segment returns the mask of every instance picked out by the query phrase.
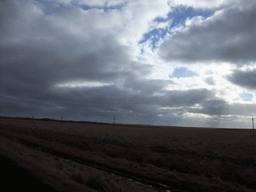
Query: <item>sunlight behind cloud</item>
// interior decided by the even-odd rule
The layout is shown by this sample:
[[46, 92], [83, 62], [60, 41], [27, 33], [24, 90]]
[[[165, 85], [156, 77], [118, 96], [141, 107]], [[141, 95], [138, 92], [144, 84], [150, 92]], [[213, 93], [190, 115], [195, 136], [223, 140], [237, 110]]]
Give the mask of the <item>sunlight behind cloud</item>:
[[92, 88], [101, 87], [113, 85], [114, 84], [106, 83], [99, 82], [83, 81], [71, 81], [73, 82], [62, 83], [55, 85], [55, 87], [62, 88]]
[[41, 115], [53, 116], [57, 114], [47, 112], [49, 105], [56, 106], [62, 106], [63, 115], [75, 119], [93, 120], [102, 119], [108, 119], [118, 112], [120, 122], [130, 122], [169, 125], [195, 125], [228, 126], [228, 122], [224, 118], [234, 121], [230, 116], [250, 115], [255, 111], [256, 69], [256, 43], [255, 32], [256, 4], [254, 0], [197, 0], [161, 0], [157, 1], [145, 0], [132, 1], [128, 0], [99, 0], [95, 1], [83, 0], [31, 0], [27, 1], [17, 0], [0, 1], [1, 24], [0, 39], [0, 67], [2, 72], [0, 78], [2, 87], [0, 87], [2, 114], [15, 116], [22, 115], [30, 116], [38, 111], [43, 111]]

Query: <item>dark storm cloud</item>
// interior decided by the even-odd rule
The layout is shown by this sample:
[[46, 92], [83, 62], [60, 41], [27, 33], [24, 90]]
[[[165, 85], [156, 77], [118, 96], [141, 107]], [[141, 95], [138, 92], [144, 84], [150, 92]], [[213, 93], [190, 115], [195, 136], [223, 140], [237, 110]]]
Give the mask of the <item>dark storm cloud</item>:
[[[106, 86], [104, 87], [92, 88], [76, 90], [77, 89], [67, 89], [66, 92], [59, 92], [58, 94], [60, 98], [58, 101], [55, 101], [56, 105], [64, 106], [63, 112], [68, 113], [65, 115], [72, 116], [76, 119], [80, 116], [90, 119], [110, 121], [115, 115], [119, 120], [121, 122], [129, 122], [129, 118], [132, 122], [141, 123], [156, 124], [161, 122], [157, 115], [164, 113], [164, 110], [160, 110], [159, 107], [185, 107], [188, 111], [191, 106], [203, 103], [204, 101], [213, 98], [215, 93], [205, 90], [173, 91], [163, 92], [165, 96], [155, 96], [150, 94], [146, 94], [142, 92], [135, 92], [128, 89], [121, 90], [115, 86]], [[174, 120], [178, 122], [178, 119], [182, 118], [182, 114], [178, 117], [172, 117], [170, 113], [167, 121]], [[180, 110], [184, 112], [184, 109], [177, 110], [171, 112], [179, 113]]]
[[[112, 122], [114, 115], [120, 123], [163, 124], [180, 123], [185, 112], [204, 113], [214, 116], [226, 114], [230, 106], [222, 100], [216, 99], [215, 92], [205, 89], [175, 90], [166, 90], [171, 89], [174, 82], [170, 80], [156, 79], [147, 79], [154, 72], [155, 64], [140, 63], [134, 56], [137, 49], [122, 42], [115, 32], [120, 29], [116, 26], [113, 31], [107, 29], [109, 22], [97, 25], [97, 21], [104, 17], [107, 12], [100, 11], [95, 8], [87, 11], [80, 9], [78, 5], [72, 7], [72, 4], [52, 7], [42, 1], [13, 1], [0, 1], [0, 68], [0, 104], [1, 108], [0, 115], [58, 118], [62, 116], [66, 119]], [[204, 33], [217, 31], [220, 22], [224, 26], [229, 18], [239, 10], [232, 9], [224, 13], [224, 21], [216, 19], [208, 23], [208, 27], [213, 27]], [[200, 26], [192, 26], [190, 32], [192, 36], [199, 32]], [[163, 45], [170, 54], [168, 45], [174, 37], [170, 37]], [[248, 36], [252, 33], [254, 23], [251, 27], [241, 30], [241, 35], [248, 29]], [[244, 14], [242, 22], [248, 19], [249, 11], [240, 11]], [[174, 57], [167, 55], [167, 59], [173, 58], [178, 60], [177, 52], [173, 52]], [[63, 84], [74, 84], [81, 83], [82, 85], [66, 87]], [[183, 40], [184, 34], [180, 36], [177, 33], [177, 41]], [[208, 84], [214, 84], [213, 80], [209, 78], [205, 80]], [[191, 58], [197, 57], [199, 53], [191, 52]], [[85, 85], [89, 82], [94, 82], [100, 86]], [[236, 36], [238, 29], [231, 33], [232, 38]], [[236, 74], [230, 80], [235, 83]], [[192, 44], [186, 48], [194, 50]], [[185, 55], [185, 60], [189, 60], [190, 56]], [[177, 50], [185, 48], [177, 45]], [[247, 49], [244, 43], [240, 46]], [[249, 53], [248, 58], [253, 60]], [[207, 44], [211, 43], [212, 37]], [[244, 53], [239, 53], [241, 57]], [[246, 26], [250, 24], [242, 24]]]
[[8, 23], [14, 23], [18, 15], [17, 13], [17, 9], [14, 8], [14, 2], [9, 0], [3, 0], [1, 1], [0, 2], [0, 23], [1, 27], [0, 34], [0, 39], [1, 39], [9, 34], [10, 32]]
[[[18, 1], [5, 1], [1, 3], [2, 16], [1, 19], [1, 31], [0, 56], [1, 72], [1, 95], [3, 99], [1, 107], [3, 113], [9, 111], [20, 115], [23, 107], [23, 115], [51, 115], [61, 112], [74, 117], [78, 114], [88, 114], [80, 111], [87, 111], [89, 115], [93, 109], [100, 111], [112, 104], [109, 99], [111, 95], [106, 95], [104, 89], [98, 93], [101, 96], [95, 97], [93, 93], [76, 90], [75, 92], [69, 91], [62, 94], [55, 89], [54, 85], [72, 81], [80, 81], [87, 80], [107, 82], [115, 81], [120, 78], [124, 78], [136, 70], [138, 74], [142, 76], [146, 74], [151, 70], [149, 65], [146, 70], [129, 60], [129, 48], [123, 45], [118, 44], [113, 35], [104, 34], [104, 30], [99, 30], [93, 31], [93, 27], [91, 23], [86, 23], [86, 19], [81, 21], [89, 29], [83, 33], [91, 36], [75, 35], [72, 33], [73, 27], [69, 21], [70, 17], [78, 17], [79, 13], [75, 12], [72, 8], [60, 11], [48, 17], [31, 1], [22, 2]], [[84, 107], [84, 110], [80, 109], [80, 105]], [[124, 94], [120, 90], [118, 94]], [[83, 94], [87, 94], [86, 98]], [[86, 110], [86, 106], [90, 110]]]
[[203, 108], [198, 111], [203, 114], [214, 115], [220, 116], [221, 115], [228, 115], [229, 113], [229, 106], [227, 102], [223, 100], [219, 99], [212, 99], [203, 102], [202, 101], [201, 106]]
[[160, 47], [160, 55], [167, 61], [181, 61], [189, 64], [194, 62], [219, 61], [224, 61], [238, 64], [242, 64], [256, 60], [255, 51], [256, 53], [256, 25], [255, 21], [256, 15], [256, 6], [254, 1], [253, 5], [249, 7], [237, 7], [225, 9], [215, 13], [212, 17], [206, 19], [196, 18], [192, 18], [185, 28], [170, 35], [166, 39]]
[[18, 116], [30, 116], [30, 115], [35, 113], [36, 111], [36, 109], [32, 107], [28, 106], [25, 106], [19, 103], [15, 104], [17, 103], [12, 102], [0, 101], [1, 108], [2, 112], [3, 110], [4, 112], [5, 113], [0, 115], [11, 116], [15, 115]]
[[152, 80], [142, 79], [135, 76], [131, 76], [133, 77], [129, 77], [125, 82], [124, 86], [134, 92], [141, 93], [139, 94], [151, 95], [159, 93], [163, 93], [165, 88], [169, 85], [175, 84], [174, 83], [174, 82], [170, 80]]
[[166, 94], [164, 96], [160, 97], [160, 105], [163, 106], [177, 107], [180, 106], [192, 106], [196, 104], [199, 104], [213, 97], [214, 97], [214, 93], [206, 89], [190, 89], [192, 90], [178, 91], [172, 91], [166, 92]]
[[237, 85], [243, 87], [250, 89], [256, 89], [256, 69], [248, 71], [241, 71], [237, 70], [233, 71], [233, 74], [229, 75], [227, 78], [228, 80]]
[[227, 116], [229, 116], [236, 119], [237, 120], [239, 120], [239, 116], [249, 117], [253, 115], [255, 115], [256, 107], [254, 104], [248, 103], [249, 104], [235, 103], [231, 104], [219, 98], [214, 98], [207, 100], [200, 103], [200, 108], [195, 109], [189, 109], [188, 111], [193, 113], [206, 114], [216, 118], [216, 120], [221, 120], [217, 118], [227, 118]]
[[[102, 31], [92, 34], [89, 29], [90, 38], [75, 36], [69, 32], [70, 27], [68, 22], [62, 18], [68, 13], [60, 13], [56, 16], [50, 19], [42, 15], [36, 13], [37, 18], [31, 18], [28, 16], [24, 16], [24, 10], [18, 12], [13, 23], [9, 23], [5, 20], [4, 24], [8, 25], [12, 32], [10, 36], [3, 37], [1, 42], [1, 64], [5, 73], [5, 79], [17, 80], [17, 84], [22, 84], [22, 87], [31, 86], [33, 83], [37, 87], [46, 86], [51, 86], [55, 83], [60, 83], [64, 81], [81, 80], [88, 80], [111, 81], [124, 74], [140, 68], [128, 63], [129, 59], [128, 48], [117, 43], [113, 35], [104, 35]], [[62, 19], [67, 22], [66, 31], [52, 24], [59, 24], [57, 19]], [[34, 16], [29, 9], [27, 15]], [[33, 4], [27, 3], [28, 7], [34, 7]], [[22, 26], [18, 25], [20, 19], [22, 22]], [[23, 9], [28, 9], [23, 4]], [[72, 14], [74, 11], [67, 10]], [[36, 30], [41, 29], [38, 34]], [[13, 7], [18, 9], [17, 5]]]

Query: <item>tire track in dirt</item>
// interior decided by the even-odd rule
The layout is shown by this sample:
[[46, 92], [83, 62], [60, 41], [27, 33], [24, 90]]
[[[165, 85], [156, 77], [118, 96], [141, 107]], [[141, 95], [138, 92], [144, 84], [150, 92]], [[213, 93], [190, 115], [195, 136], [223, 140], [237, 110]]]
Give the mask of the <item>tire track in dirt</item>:
[[[67, 154], [38, 144], [15, 137], [9, 135], [5, 135], [1, 134], [2, 136], [12, 140], [15, 139], [19, 141], [20, 143], [25, 145], [29, 147], [40, 151], [46, 153], [68, 160], [90, 167], [92, 167], [99, 170], [104, 171], [110, 174], [114, 174], [119, 176], [122, 177], [133, 180], [135, 182], [141, 183], [155, 188], [159, 191], [169, 191], [180, 192], [180, 190], [175, 187], [171, 187], [169, 186], [170, 182], [168, 183], [161, 183], [161, 180], [155, 179], [150, 178], [143, 175], [138, 175], [131, 171], [123, 170], [117, 168], [115, 169], [99, 162], [92, 161], [90, 160], [72, 156]], [[172, 184], [175, 186], [175, 183]]]
[[[174, 181], [168, 180], [163, 180], [156, 178], [151, 177], [147, 177], [145, 174], [135, 173], [131, 170], [131, 171], [124, 170], [120, 168], [106, 165], [106, 164], [87, 159], [81, 158], [77, 156], [66, 154], [65, 152], [61, 152], [57, 150], [33, 142], [28, 140], [22, 139], [17, 136], [3, 134], [8, 138], [13, 140], [15, 139], [22, 143], [22, 144], [34, 149], [57, 156], [64, 159], [70, 160], [74, 162], [82, 164], [99, 170], [104, 171], [110, 174], [114, 174], [118, 176], [133, 180], [134, 182], [138, 182], [146, 185], [150, 185], [160, 191], [172, 191], [176, 192], [185, 191], [191, 191], [189, 187], [181, 184]], [[232, 162], [238, 165], [243, 165], [255, 167], [255, 162], [247, 159], [238, 159], [227, 157], [220, 157], [209, 155], [202, 155], [197, 153], [193, 151], [175, 150], [171, 150], [166, 148], [162, 146], [156, 146], [151, 148], [152, 151], [164, 154], [177, 154], [187, 158], [195, 157], [200, 158], [207, 158], [211, 160], [215, 159], [227, 162]], [[200, 186], [195, 186], [192, 184], [186, 183], [193, 187], [200, 189]]]

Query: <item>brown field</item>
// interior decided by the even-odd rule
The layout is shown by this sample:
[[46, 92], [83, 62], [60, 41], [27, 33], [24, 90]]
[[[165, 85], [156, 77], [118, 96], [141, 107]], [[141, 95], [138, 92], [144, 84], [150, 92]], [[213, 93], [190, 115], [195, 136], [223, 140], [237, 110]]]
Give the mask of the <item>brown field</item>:
[[207, 191], [256, 191], [256, 137], [252, 138], [252, 130], [240, 129], [217, 129], [144, 126], [83, 122], [57, 121], [46, 119], [29, 119], [0, 117], [0, 155], [7, 156], [57, 190], [62, 191], [108, 191], [119, 192], [132, 191]]

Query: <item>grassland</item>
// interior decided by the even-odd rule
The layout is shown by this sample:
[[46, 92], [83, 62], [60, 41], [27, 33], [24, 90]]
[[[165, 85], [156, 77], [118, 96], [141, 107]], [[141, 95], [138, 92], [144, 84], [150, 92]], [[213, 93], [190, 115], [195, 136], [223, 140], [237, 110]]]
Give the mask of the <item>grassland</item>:
[[218, 129], [146, 126], [133, 125], [109, 124], [86, 122], [56, 121], [47, 119], [45, 120], [0, 117], [0, 153], [11, 158], [55, 189], [61, 191], [189, 191], [256, 191], [256, 137], [252, 138], [252, 130], [238, 129]]

